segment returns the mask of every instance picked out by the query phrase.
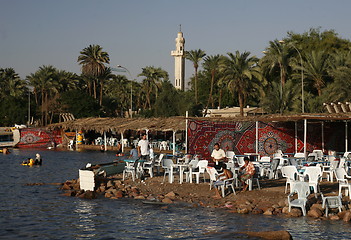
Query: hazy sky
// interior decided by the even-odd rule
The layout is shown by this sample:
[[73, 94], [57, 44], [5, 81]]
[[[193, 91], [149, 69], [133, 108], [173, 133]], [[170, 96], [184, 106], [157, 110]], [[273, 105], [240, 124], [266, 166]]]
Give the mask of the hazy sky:
[[[98, 1], [86, 0], [0, 0], [0, 68], [12, 67], [23, 78], [36, 71], [43, 65], [52, 65], [59, 69], [80, 73], [80, 67], [76, 61], [81, 50], [91, 44], [99, 44], [110, 56], [112, 66], [121, 65], [129, 69], [134, 79], [141, 72], [141, 68], [147, 66], [161, 67], [169, 73], [173, 83], [174, 75], [174, 60], [170, 53], [175, 47], [175, 39], [181, 23], [186, 42], [185, 50], [204, 49], [208, 55], [238, 51], [249, 51], [256, 56], [261, 57], [270, 40], [280, 39], [286, 36], [287, 31], [302, 33], [307, 31], [312, 27], [319, 27], [323, 30], [334, 29], [342, 38], [351, 39], [351, 1], [347, 0], [250, 0], [124, 0], [102, 0]], [[191, 63], [187, 62], [186, 67], [186, 79], [190, 77], [194, 71]]]

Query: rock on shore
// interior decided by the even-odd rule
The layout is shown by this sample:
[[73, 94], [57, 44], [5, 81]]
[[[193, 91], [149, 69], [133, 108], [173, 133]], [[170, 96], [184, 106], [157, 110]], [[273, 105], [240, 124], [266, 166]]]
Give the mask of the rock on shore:
[[[61, 189], [65, 191], [64, 195], [89, 199], [93, 199], [99, 197], [104, 197], [112, 199], [131, 198], [141, 200], [158, 202], [164, 204], [171, 204], [177, 202], [183, 202], [188, 203], [194, 207], [199, 207], [222, 208], [232, 213], [249, 214], [263, 214], [268, 216], [281, 215], [289, 217], [298, 217], [302, 216], [302, 212], [300, 208], [292, 208], [290, 213], [288, 209], [287, 194], [284, 193], [285, 182], [277, 180], [272, 181], [268, 180], [262, 181], [263, 189], [244, 192], [239, 192], [235, 195], [229, 192], [225, 198], [217, 199], [213, 198], [214, 194], [214, 190], [210, 191], [208, 183], [193, 184], [187, 183], [180, 184], [178, 183], [163, 183], [163, 177], [156, 177], [150, 178], [142, 182], [138, 179], [134, 182], [129, 179], [122, 181], [121, 176], [117, 175], [109, 178], [98, 178], [96, 184], [96, 190], [93, 192], [87, 191], [85, 192], [79, 189], [79, 180], [69, 180], [62, 184]], [[307, 216], [317, 219], [340, 220], [347, 222], [351, 221], [351, 211], [344, 208], [343, 212], [337, 213], [337, 211], [330, 211], [329, 216], [325, 217], [325, 209], [322, 208], [321, 199], [315, 198], [313, 194], [309, 199], [307, 207]], [[328, 188], [337, 188], [337, 184], [333, 185], [327, 184]], [[348, 198], [343, 200], [345, 203], [349, 202]]]
[[284, 231], [283, 230], [279, 231], [273, 231], [255, 232], [241, 232], [239, 233], [247, 235], [251, 237], [256, 237], [264, 239], [273, 240], [291, 240], [293, 239], [291, 235], [288, 231]]

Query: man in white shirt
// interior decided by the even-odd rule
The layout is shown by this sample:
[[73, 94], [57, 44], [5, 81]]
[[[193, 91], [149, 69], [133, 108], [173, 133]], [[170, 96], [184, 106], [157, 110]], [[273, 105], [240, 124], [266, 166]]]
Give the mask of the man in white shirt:
[[216, 169], [218, 173], [222, 173], [222, 162], [225, 158], [226, 160], [226, 155], [223, 149], [220, 149], [220, 147], [218, 143], [215, 143], [214, 148], [211, 155], [213, 162], [215, 162], [215, 169]]
[[138, 154], [139, 158], [147, 160], [149, 156], [150, 152], [149, 151], [149, 140], [148, 142], [147, 137], [145, 133], [144, 135], [143, 133], [142, 138], [138, 143]]

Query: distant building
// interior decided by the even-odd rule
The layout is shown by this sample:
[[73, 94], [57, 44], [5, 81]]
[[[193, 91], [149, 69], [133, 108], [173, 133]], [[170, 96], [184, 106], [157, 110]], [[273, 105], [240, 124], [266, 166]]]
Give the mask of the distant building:
[[[216, 109], [208, 109], [205, 117], [233, 117], [240, 116], [240, 107], [232, 107], [230, 108], [226, 107], [228, 108]], [[266, 114], [262, 108], [254, 107], [250, 107], [248, 106], [242, 110], [244, 110], [244, 116], [259, 115]], [[204, 111], [203, 114], [205, 114]]]
[[175, 62], [175, 79], [174, 84], [175, 88], [180, 90], [184, 90], [185, 86], [185, 77], [184, 79], [185, 73], [185, 51], [184, 47], [185, 43], [185, 39], [183, 37], [183, 33], [179, 30], [176, 40], [175, 38], [176, 46], [176, 50], [172, 51], [171, 50], [171, 55], [174, 56]]

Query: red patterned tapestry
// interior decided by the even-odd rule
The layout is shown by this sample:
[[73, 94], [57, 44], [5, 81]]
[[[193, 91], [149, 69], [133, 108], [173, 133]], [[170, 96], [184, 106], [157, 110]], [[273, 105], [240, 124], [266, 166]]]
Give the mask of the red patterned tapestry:
[[24, 129], [20, 129], [20, 141], [16, 146], [20, 148], [43, 148], [52, 147], [62, 143], [62, 139], [61, 134], [59, 130], [49, 131], [45, 129], [35, 128], [28, 128]]
[[[256, 122], [226, 122], [200, 121], [192, 119], [188, 121], [188, 152], [191, 154], [199, 154], [205, 159], [209, 159], [215, 143], [219, 143], [222, 149], [226, 151], [233, 151], [238, 155], [242, 155], [245, 153], [256, 153]], [[303, 152], [304, 143], [303, 145], [304, 128], [303, 121], [298, 122], [269, 122], [271, 123], [261, 122], [258, 123], [258, 153], [262, 156], [266, 156], [271, 155], [279, 149], [286, 153]], [[307, 152], [311, 152], [314, 149], [322, 149], [321, 123], [309, 122], [307, 130]], [[333, 126], [329, 124], [325, 124], [324, 129], [325, 133], [324, 140], [326, 149], [331, 148], [337, 151], [342, 151], [342, 141], [337, 144], [333, 144], [334, 132], [340, 132], [340, 124]], [[297, 146], [295, 147], [296, 142]]]

